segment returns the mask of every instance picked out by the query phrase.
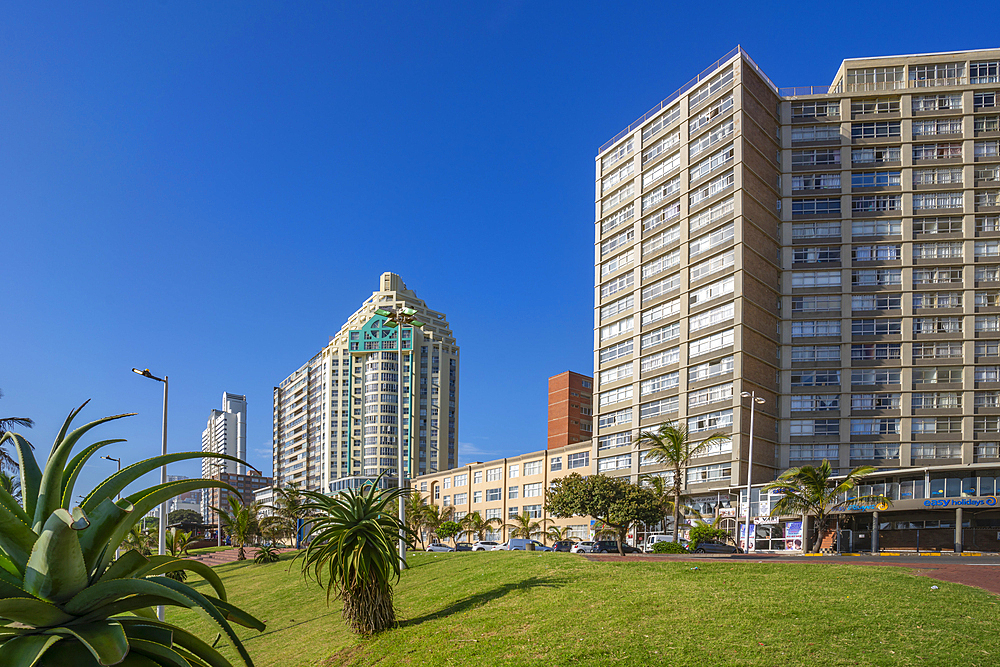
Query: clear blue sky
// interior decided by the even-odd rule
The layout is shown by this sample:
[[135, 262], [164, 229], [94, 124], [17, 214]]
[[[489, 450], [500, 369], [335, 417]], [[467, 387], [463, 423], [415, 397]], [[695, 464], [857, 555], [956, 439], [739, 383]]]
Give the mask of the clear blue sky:
[[[547, 377], [568, 369], [592, 373], [593, 160], [598, 146], [739, 43], [779, 86], [829, 83], [843, 57], [998, 47], [995, 19], [978, 21], [960, 9], [952, 22], [937, 3], [826, 5], [535, 2], [165, 3], [7, 3], [0, 12], [0, 225], [3, 233], [0, 346], [0, 415], [33, 417], [39, 424], [28, 434], [43, 459], [66, 412], [89, 397], [88, 418], [135, 410], [140, 416], [103, 428], [101, 436], [129, 438], [111, 451], [130, 463], [159, 451], [160, 386], [129, 372], [134, 365], [171, 376], [170, 450], [196, 450], [210, 409], [220, 407], [223, 390], [248, 395], [250, 462], [270, 471], [272, 387], [316, 353], [375, 287], [380, 272], [395, 271], [432, 307], [447, 314], [461, 348], [460, 458], [463, 463], [545, 447]], [[82, 485], [92, 484], [113, 465], [96, 459], [85, 472]], [[173, 466], [171, 473], [197, 475], [198, 463]]]

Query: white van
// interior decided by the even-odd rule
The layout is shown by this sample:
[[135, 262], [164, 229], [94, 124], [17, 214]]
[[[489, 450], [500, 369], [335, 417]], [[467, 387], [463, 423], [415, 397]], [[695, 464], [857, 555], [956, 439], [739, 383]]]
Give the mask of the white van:
[[647, 553], [652, 553], [654, 545], [659, 542], [672, 542], [674, 538], [673, 534], [652, 534], [647, 536], [646, 540], [642, 545], [642, 550]]

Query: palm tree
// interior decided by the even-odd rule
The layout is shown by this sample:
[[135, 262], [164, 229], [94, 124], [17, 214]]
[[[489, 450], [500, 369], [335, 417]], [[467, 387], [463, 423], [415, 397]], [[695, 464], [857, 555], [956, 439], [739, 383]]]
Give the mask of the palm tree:
[[20, 480], [20, 476], [16, 474], [11, 474], [4, 470], [0, 469], [0, 488], [7, 492], [16, 501], [20, 503], [22, 499], [21, 495]]
[[571, 531], [569, 526], [562, 527], [556, 526], [552, 526], [548, 528], [546, 535], [553, 543], [563, 541], [569, 539]]
[[257, 532], [258, 524], [259, 504], [255, 502], [245, 505], [237, 495], [228, 496], [229, 511], [213, 507], [214, 510], [220, 513], [225, 531], [229, 534], [233, 546], [237, 546], [239, 550], [237, 560], [246, 560], [245, 548]]
[[[19, 426], [25, 428], [32, 428], [34, 424], [32, 419], [24, 417], [10, 417], [6, 418], [0, 418], [0, 438], [14, 426]], [[12, 471], [16, 471], [18, 467], [17, 461], [0, 445], [0, 470], [5, 468]], [[1, 389], [0, 391], [0, 398], [4, 397]]]
[[673, 497], [672, 515], [673, 525], [673, 541], [677, 542], [679, 538], [679, 524], [680, 506], [683, 484], [683, 471], [690, 463], [691, 459], [713, 446], [729, 440], [729, 436], [721, 433], [717, 433], [697, 443], [691, 441], [689, 431], [686, 426], [678, 422], [668, 422], [660, 425], [656, 431], [641, 431], [635, 445], [640, 448], [644, 445], [649, 445], [647, 456], [657, 462], [665, 464], [673, 469], [673, 482], [670, 493]]
[[513, 522], [502, 526], [509, 531], [508, 538], [517, 538], [521, 537], [530, 539], [532, 535], [539, 533], [544, 529], [544, 518], [541, 522], [533, 521], [528, 512], [523, 512], [522, 514], [511, 517]]
[[139, 524], [134, 524], [124, 538], [122, 545], [126, 551], [133, 549], [137, 551], [143, 556], [147, 556], [151, 555], [153, 539], [150, 533], [142, 531]]
[[441, 507], [431, 504], [426, 506], [424, 513], [423, 523], [422, 527], [426, 529], [429, 535], [433, 535], [437, 537], [437, 529], [446, 521], [451, 520], [454, 513], [454, 506]]
[[485, 539], [485, 534], [493, 531], [492, 526], [502, 524], [500, 519], [496, 517], [492, 517], [484, 520], [478, 511], [473, 511], [463, 517], [459, 522], [463, 528], [463, 532], [470, 533], [476, 535], [477, 539], [481, 541]]
[[827, 531], [829, 513], [855, 503], [871, 503], [891, 505], [892, 501], [883, 495], [870, 495], [848, 498], [849, 492], [857, 486], [861, 479], [877, 470], [874, 466], [860, 466], [852, 470], [842, 481], [831, 480], [832, 470], [829, 461], [824, 459], [820, 466], [803, 466], [787, 470], [776, 480], [763, 488], [763, 492], [778, 491], [784, 495], [772, 508], [771, 516], [809, 514], [815, 517], [813, 552], [818, 553]]
[[275, 490], [275, 500], [273, 505], [268, 505], [261, 508], [270, 510], [271, 514], [260, 518], [260, 530], [270, 534], [282, 540], [287, 539], [297, 542], [299, 520], [304, 518], [304, 513], [302, 507], [305, 501], [299, 489], [295, 483], [286, 487]]
[[171, 528], [165, 535], [166, 547], [169, 554], [175, 557], [187, 556], [187, 548], [191, 540], [192, 533], [180, 530], [176, 528]]
[[423, 550], [424, 546], [422, 531], [426, 517], [428, 505], [419, 491], [414, 490], [405, 497], [405, 504], [406, 522], [407, 526], [418, 539]]
[[334, 593], [343, 600], [342, 615], [356, 633], [372, 634], [395, 626], [392, 584], [400, 578], [401, 566], [397, 548], [400, 531], [410, 535], [409, 529], [389, 510], [405, 490], [394, 488], [379, 490], [376, 483], [359, 491], [351, 490], [332, 496], [310, 491], [302, 491], [306, 499], [305, 508], [312, 512], [309, 547], [298, 555], [303, 556], [302, 571], [305, 576], [313, 575], [321, 586], [326, 585], [328, 603], [330, 594]]

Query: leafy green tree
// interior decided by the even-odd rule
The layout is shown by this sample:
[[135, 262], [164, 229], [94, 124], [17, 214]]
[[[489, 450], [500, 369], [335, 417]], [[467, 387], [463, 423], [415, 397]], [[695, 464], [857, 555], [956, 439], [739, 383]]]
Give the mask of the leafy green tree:
[[691, 459], [715, 445], [730, 440], [728, 435], [717, 433], [699, 442], [692, 442], [687, 427], [678, 422], [662, 423], [656, 431], [641, 431], [635, 445], [639, 449], [648, 446], [647, 457], [652, 460], [669, 466], [673, 472], [673, 482], [671, 486], [672, 503], [673, 541], [678, 542], [681, 499], [683, 487], [683, 471], [690, 463]]
[[524, 512], [519, 515], [511, 516], [512, 522], [504, 525], [508, 532], [508, 538], [522, 538], [531, 539], [531, 536], [539, 533], [543, 530], [544, 519], [540, 522], [532, 520], [528, 512]]
[[238, 555], [237, 560], [246, 560], [246, 554], [245, 549], [258, 533], [258, 524], [259, 504], [255, 502], [248, 504], [244, 504], [239, 496], [232, 494], [228, 496], [229, 511], [213, 507], [221, 515], [224, 531], [229, 535], [232, 545], [238, 547]]
[[[441, 522], [437, 529], [436, 533], [440, 539], [445, 540], [450, 538], [454, 538], [458, 535], [462, 528], [460, 524], [452, 520]], [[453, 540], [454, 541], [457, 545], [457, 540]]]
[[[6, 418], [0, 418], [0, 442], [3, 442], [3, 436], [14, 427], [33, 428], [34, 422], [30, 418], [22, 417], [10, 417]], [[18, 464], [14, 457], [12, 457], [0, 444], [0, 470], [5, 470], [16, 471]], [[1, 389], [0, 391], [0, 398], [4, 397]]]
[[473, 511], [463, 517], [460, 522], [465, 532], [475, 535], [477, 540], [484, 541], [486, 533], [493, 532], [493, 526], [499, 526], [502, 522], [498, 517], [492, 517], [484, 520], [478, 511]]
[[[233, 456], [196, 452], [173, 453], [134, 463], [104, 480], [77, 504], [75, 487], [81, 470], [98, 450], [121, 440], [105, 440], [90, 445], [71, 457], [75, 445], [95, 426], [130, 415], [107, 417], [70, 430], [83, 406], [71, 412], [58, 434], [43, 468], [39, 468], [30, 444], [22, 436], [8, 432], [0, 437], [0, 446], [10, 443], [17, 456], [22, 496], [20, 502], [0, 493], [0, 629], [0, 664], [16, 667], [51, 665], [94, 667], [101, 665], [150, 665], [231, 667], [230, 660], [204, 640], [179, 626], [157, 620], [152, 606], [171, 605], [200, 610], [232, 645], [239, 664], [252, 667], [252, 660], [230, 623], [263, 630], [265, 625], [226, 600], [226, 591], [217, 573], [203, 563], [167, 555], [146, 557], [133, 548], [116, 555], [126, 536], [146, 513], [174, 496], [197, 489], [216, 488], [237, 491], [218, 480], [192, 479], [159, 484], [116, 499], [117, 495], [144, 475], [171, 463], [205, 457], [239, 461]], [[209, 584], [200, 591], [163, 575], [183, 570], [196, 573]]]
[[549, 513], [558, 518], [567, 518], [573, 516], [591, 516], [615, 530], [620, 554], [624, 555], [624, 542], [630, 528], [637, 523], [653, 523], [658, 520], [660, 510], [657, 498], [650, 489], [631, 483], [628, 479], [601, 475], [592, 475], [585, 478], [576, 472], [555, 481], [547, 496], [546, 507]]
[[850, 504], [863, 503], [882, 504], [887, 507], [892, 505], [892, 501], [884, 495], [867, 495], [847, 499], [848, 494], [860, 483], [862, 478], [875, 472], [877, 468], [870, 466], [860, 466], [854, 469], [840, 481], [832, 480], [833, 474], [829, 461], [824, 459], [820, 466], [803, 466], [787, 470], [773, 482], [764, 487], [763, 492], [777, 491], [783, 494], [781, 498], [771, 509], [771, 516], [810, 514], [815, 517], [813, 531], [815, 535], [811, 550], [816, 553], [820, 551], [822, 542], [828, 531], [829, 514]]
[[168, 525], [171, 525], [181, 523], [192, 523], [199, 524], [203, 523], [203, 518], [201, 514], [193, 510], [185, 509], [180, 509], [168, 513]]
[[305, 508], [312, 513], [309, 546], [295, 558], [303, 557], [302, 570], [304, 575], [314, 577], [327, 591], [327, 600], [333, 592], [343, 601], [342, 614], [354, 632], [372, 634], [394, 627], [395, 623], [392, 585], [400, 579], [401, 566], [397, 548], [400, 531], [409, 536], [411, 532], [389, 510], [406, 491], [396, 488], [381, 490], [372, 485], [360, 491], [349, 490], [330, 497], [311, 491], [301, 491], [306, 499]]

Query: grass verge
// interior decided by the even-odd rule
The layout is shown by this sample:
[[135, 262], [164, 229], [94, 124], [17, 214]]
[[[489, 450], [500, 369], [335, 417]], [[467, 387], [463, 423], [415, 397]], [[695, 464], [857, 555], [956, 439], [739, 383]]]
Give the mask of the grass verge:
[[[238, 629], [258, 666], [355, 665], [718, 665], [867, 665], [960, 664], [964, 667], [991, 667], [1000, 661], [1000, 599], [979, 589], [914, 576], [908, 569], [831, 564], [753, 563], [720, 560], [700, 563], [663, 562], [593, 563], [571, 554], [516, 552], [414, 554], [395, 595], [401, 627], [373, 638], [361, 639], [346, 631], [336, 599], [327, 608], [324, 591], [301, 577], [298, 562], [289, 569], [289, 553], [278, 564], [233, 563], [218, 567], [232, 601], [268, 623], [264, 634]], [[210, 624], [189, 611], [170, 608], [168, 617], [208, 638], [215, 637]]]

